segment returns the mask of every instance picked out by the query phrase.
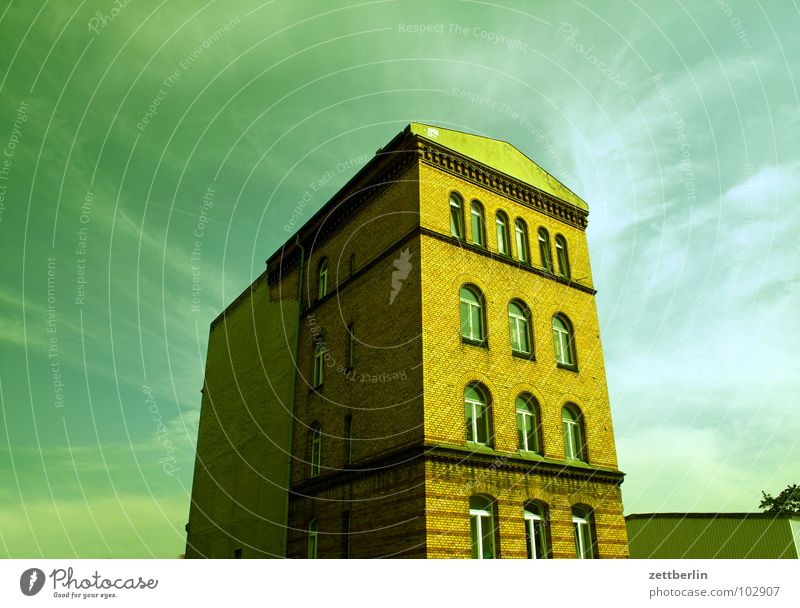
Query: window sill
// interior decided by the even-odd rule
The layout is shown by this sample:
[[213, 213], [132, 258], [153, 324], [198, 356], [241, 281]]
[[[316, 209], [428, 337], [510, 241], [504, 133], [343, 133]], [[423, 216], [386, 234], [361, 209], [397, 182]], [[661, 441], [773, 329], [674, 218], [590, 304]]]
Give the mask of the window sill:
[[495, 450], [491, 445], [467, 440], [466, 443], [466, 447], [474, 451], [495, 453]]
[[518, 358], [531, 361], [535, 361], [535, 357], [533, 353], [526, 353], [521, 351], [517, 351], [512, 349], [512, 356]]
[[557, 368], [577, 373], [578, 369], [576, 365], [572, 364], [557, 363]]
[[477, 340], [463, 336], [462, 337], [462, 343], [468, 345], [480, 347], [488, 350], [488, 339], [481, 340]]

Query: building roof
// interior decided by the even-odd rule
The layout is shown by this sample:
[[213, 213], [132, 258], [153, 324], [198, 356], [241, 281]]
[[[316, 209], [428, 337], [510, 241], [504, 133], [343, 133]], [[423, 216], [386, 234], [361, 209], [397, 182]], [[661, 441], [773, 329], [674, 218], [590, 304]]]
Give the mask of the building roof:
[[462, 154], [518, 180], [546, 192], [583, 210], [588, 211], [588, 204], [549, 173], [511, 144], [504, 141], [417, 122], [412, 122], [409, 126], [410, 131], [416, 135]]
[[778, 514], [765, 512], [707, 512], [703, 513], [695, 512], [682, 513], [678, 512], [670, 513], [652, 513], [630, 514], [624, 517], [626, 520], [633, 519], [735, 519], [745, 519], [749, 518], [758, 519], [778, 519], [787, 518], [800, 519], [800, 515], [797, 514], [785, 513]]

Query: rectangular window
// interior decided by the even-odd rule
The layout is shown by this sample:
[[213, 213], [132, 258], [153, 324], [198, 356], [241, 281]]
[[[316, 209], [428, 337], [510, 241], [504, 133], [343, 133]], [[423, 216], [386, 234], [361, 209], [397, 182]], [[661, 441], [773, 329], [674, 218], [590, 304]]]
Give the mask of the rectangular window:
[[494, 530], [492, 520], [492, 515], [487, 511], [470, 509], [472, 545], [472, 555], [473, 559], [495, 559], [494, 534]]
[[590, 523], [587, 518], [573, 516], [573, 522], [576, 552], [577, 559], [592, 559], [593, 555]]
[[320, 474], [321, 462], [321, 429], [315, 427], [312, 431], [311, 460], [311, 477], [315, 477]]
[[352, 415], [348, 414], [345, 418], [345, 461], [347, 465], [352, 464]]
[[344, 510], [342, 516], [342, 537], [341, 556], [344, 560], [350, 558], [351, 546], [351, 512], [348, 510]]
[[348, 327], [348, 369], [353, 369], [355, 362], [355, 347], [356, 341], [354, 333], [354, 325], [352, 322]]
[[242, 549], [240, 548], [238, 548], [234, 550], [234, 559], [241, 559], [242, 557]]

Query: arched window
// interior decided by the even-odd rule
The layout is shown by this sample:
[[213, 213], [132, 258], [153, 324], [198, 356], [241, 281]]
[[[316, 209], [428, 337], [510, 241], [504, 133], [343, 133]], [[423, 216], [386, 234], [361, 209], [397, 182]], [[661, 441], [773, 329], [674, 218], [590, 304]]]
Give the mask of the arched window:
[[491, 498], [479, 495], [472, 495], [469, 500], [469, 505], [473, 559], [496, 559], [496, 535], [494, 511], [494, 502]]
[[571, 323], [565, 316], [558, 314], [553, 317], [552, 322], [553, 335], [556, 361], [560, 365], [570, 367], [575, 367], [576, 363], [574, 337]]
[[584, 427], [582, 414], [578, 408], [572, 404], [567, 404], [562, 409], [562, 423], [564, 439], [565, 456], [567, 460], [586, 460], [586, 448], [584, 436]]
[[555, 238], [555, 243], [559, 270], [559, 274], [567, 278], [570, 278], [570, 270], [566, 240], [562, 235], [558, 234]]
[[553, 272], [553, 263], [551, 251], [549, 234], [545, 228], [541, 227], [538, 231], [538, 235], [541, 263], [542, 267], [549, 272]]
[[528, 559], [543, 559], [548, 558], [550, 554], [547, 539], [547, 511], [545, 506], [536, 501], [530, 501], [524, 505], [524, 518]]
[[317, 423], [313, 423], [311, 430], [311, 448], [310, 467], [311, 465], [310, 475], [312, 478], [318, 476], [320, 472], [321, 462], [321, 443], [322, 435], [321, 426]]
[[498, 248], [499, 253], [506, 255], [510, 255], [511, 251], [509, 232], [509, 221], [507, 215], [502, 211], [498, 211], [496, 214], [496, 225]]
[[593, 513], [590, 508], [582, 505], [575, 505], [572, 509], [572, 516], [573, 528], [576, 551], [576, 557], [579, 559], [592, 559], [595, 555], [595, 541], [593, 529]]
[[459, 239], [464, 239], [463, 208], [462, 198], [456, 193], [451, 193], [449, 198], [450, 204], [450, 219], [451, 235]]
[[485, 234], [485, 224], [483, 206], [477, 201], [473, 201], [471, 204], [471, 216], [472, 242], [477, 245], [481, 246], [485, 246], [486, 241]]
[[470, 384], [465, 388], [464, 395], [466, 427], [466, 434], [468, 442], [477, 444], [488, 445], [490, 440], [490, 404], [487, 390], [478, 384]]
[[312, 519], [308, 524], [307, 535], [307, 557], [310, 559], [317, 559], [318, 537], [318, 524], [316, 519]]
[[539, 407], [535, 398], [529, 394], [522, 394], [517, 397], [516, 402], [516, 410], [518, 433], [518, 445], [520, 450], [539, 453], [541, 452]]
[[479, 343], [484, 342], [485, 338], [484, 307], [484, 299], [482, 294], [475, 286], [463, 286], [460, 291], [461, 332], [463, 340]]
[[324, 365], [326, 349], [324, 342], [320, 342], [315, 348], [314, 353], [314, 360], [312, 380], [312, 386], [315, 388], [320, 387], [324, 381]]
[[323, 258], [319, 264], [318, 275], [318, 298], [323, 298], [327, 294], [328, 290], [328, 262], [327, 258]]
[[509, 324], [510, 340], [512, 352], [528, 355], [532, 354], [530, 330], [531, 325], [530, 320], [530, 312], [527, 306], [519, 301], [515, 300], [510, 302], [508, 306]]
[[522, 219], [518, 218], [515, 222], [515, 230], [517, 254], [518, 259], [523, 262], [528, 263], [530, 262], [529, 240], [528, 235], [527, 225]]

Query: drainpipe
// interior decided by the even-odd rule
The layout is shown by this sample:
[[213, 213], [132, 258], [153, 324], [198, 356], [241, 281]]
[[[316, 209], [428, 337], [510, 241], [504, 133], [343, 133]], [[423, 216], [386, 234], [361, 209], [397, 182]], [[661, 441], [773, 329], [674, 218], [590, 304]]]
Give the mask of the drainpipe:
[[291, 483], [291, 476], [293, 452], [293, 438], [296, 404], [296, 389], [297, 385], [300, 330], [302, 311], [302, 290], [304, 277], [305, 255], [305, 251], [300, 242], [299, 235], [296, 235], [295, 244], [300, 250], [300, 258], [297, 297], [298, 307], [298, 311], [296, 331], [296, 337], [294, 349], [294, 368], [293, 379], [291, 389], [291, 416], [289, 432], [289, 457], [287, 469], [287, 481], [285, 505], [286, 505], [286, 520], [284, 528], [284, 557], [288, 557], [289, 512], [289, 490]]

